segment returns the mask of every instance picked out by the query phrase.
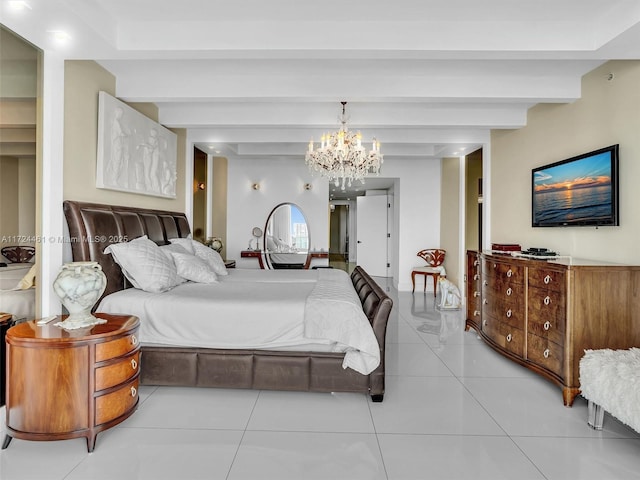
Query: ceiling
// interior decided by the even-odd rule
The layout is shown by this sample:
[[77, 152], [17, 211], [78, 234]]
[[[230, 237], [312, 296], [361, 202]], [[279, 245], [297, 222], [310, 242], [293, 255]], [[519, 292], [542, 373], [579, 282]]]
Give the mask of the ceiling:
[[[527, 109], [538, 102], [559, 103], [576, 101], [581, 95], [581, 76], [610, 59], [640, 59], [640, 3], [636, 0], [461, 0], [365, 0], [310, 2], [289, 0], [25, 0], [30, 8], [15, 12], [7, 0], [0, 0], [2, 23], [38, 47], [69, 59], [94, 59], [117, 77], [117, 97], [130, 102], [153, 102], [158, 106], [160, 124], [188, 130], [188, 140], [203, 150], [232, 158], [293, 157], [302, 160], [309, 140], [339, 126], [340, 101], [347, 101], [348, 128], [361, 131], [366, 142], [375, 136], [381, 142], [386, 164], [399, 159], [426, 161], [469, 153], [489, 141], [491, 129], [514, 129], [526, 125]], [[62, 30], [71, 37], [58, 41], [54, 32]]]

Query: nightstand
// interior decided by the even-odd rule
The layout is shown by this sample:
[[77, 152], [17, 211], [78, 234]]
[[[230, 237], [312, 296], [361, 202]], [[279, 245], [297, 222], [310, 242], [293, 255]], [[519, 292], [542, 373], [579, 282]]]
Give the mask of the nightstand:
[[139, 319], [135, 316], [103, 314], [98, 312], [97, 317], [106, 319], [107, 323], [69, 331], [53, 325], [63, 316], [44, 325], [37, 325], [36, 321], [25, 322], [9, 328], [6, 335], [7, 359], [6, 435], [1, 449], [7, 448], [12, 438], [31, 440], [56, 440], [86, 437], [88, 452], [93, 451], [97, 434], [120, 423], [132, 414], [138, 403], [140, 348], [138, 340]]

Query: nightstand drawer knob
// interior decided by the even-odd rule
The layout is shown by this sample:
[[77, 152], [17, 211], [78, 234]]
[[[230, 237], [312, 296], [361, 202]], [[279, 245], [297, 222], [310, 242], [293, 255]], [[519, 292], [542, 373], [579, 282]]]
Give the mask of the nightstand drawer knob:
[[137, 390], [133, 385], [130, 389], [131, 395], [133, 397], [135, 397], [137, 394]]
[[549, 330], [551, 325], [549, 321], [546, 321], [543, 326], [543, 327], [545, 331]]
[[138, 340], [136, 336], [134, 335], [132, 335], [131, 338], [131, 344], [135, 346], [138, 344]]
[[506, 337], [507, 342], [511, 342], [512, 340], [512, 334], [508, 334]]
[[551, 283], [552, 279], [550, 275], [546, 275], [543, 280], [545, 284], [547, 284]]
[[545, 305], [549, 305], [551, 303], [551, 299], [550, 296], [546, 296], [543, 301]]
[[550, 350], [549, 349], [545, 349], [543, 353], [544, 358], [548, 358], [550, 354]]
[[136, 369], [138, 365], [137, 361], [135, 359], [131, 359], [131, 366], [133, 370], [137, 370]]

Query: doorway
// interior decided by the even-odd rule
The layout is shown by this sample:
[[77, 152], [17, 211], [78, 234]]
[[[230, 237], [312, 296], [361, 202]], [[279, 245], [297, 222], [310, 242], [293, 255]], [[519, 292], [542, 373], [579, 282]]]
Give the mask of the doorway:
[[355, 255], [351, 250], [351, 233], [353, 230], [352, 223], [353, 219], [351, 215], [353, 209], [350, 201], [344, 201], [340, 202], [330, 203], [329, 254], [329, 264], [331, 267], [341, 269], [351, 273], [355, 267]]

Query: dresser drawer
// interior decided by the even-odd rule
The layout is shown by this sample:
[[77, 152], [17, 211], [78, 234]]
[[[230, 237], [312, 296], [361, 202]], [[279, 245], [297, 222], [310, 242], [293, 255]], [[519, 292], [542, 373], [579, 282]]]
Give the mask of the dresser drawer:
[[524, 284], [524, 267], [520, 265], [509, 264], [493, 261], [489, 259], [483, 259], [482, 273], [486, 276], [517, 284]]
[[530, 287], [534, 287], [552, 290], [562, 292], [565, 290], [565, 271], [558, 271], [546, 268], [529, 268], [528, 273], [528, 282]]
[[528, 311], [528, 332], [538, 336], [548, 338], [553, 342], [562, 345], [564, 344], [566, 317], [566, 313], [564, 296], [559, 292], [553, 291], [545, 291], [540, 289], [532, 288], [529, 290]]
[[564, 351], [563, 347], [551, 341], [547, 338], [537, 336], [532, 334], [527, 334], [527, 359], [531, 362], [536, 364], [544, 368], [563, 378]]
[[493, 295], [488, 290], [484, 292], [482, 299], [483, 311], [483, 315], [489, 317], [502, 323], [508, 324], [517, 328], [524, 329], [525, 323], [525, 312], [520, 300], [509, 297]]
[[135, 375], [139, 368], [140, 351], [136, 350], [135, 352], [115, 362], [108, 365], [96, 368], [95, 373], [95, 390], [98, 391], [118, 385], [128, 380]]
[[96, 357], [95, 361], [98, 362], [107, 360], [125, 355], [139, 346], [137, 329], [129, 335], [111, 341], [99, 343], [96, 346]]
[[119, 417], [134, 408], [138, 401], [138, 391], [139, 379], [137, 375], [134, 379], [115, 391], [95, 398], [95, 425], [106, 423]]
[[510, 352], [517, 356], [522, 357], [524, 353], [524, 332], [520, 329], [498, 321], [490, 319], [483, 319], [482, 331], [499, 346], [505, 350]]

